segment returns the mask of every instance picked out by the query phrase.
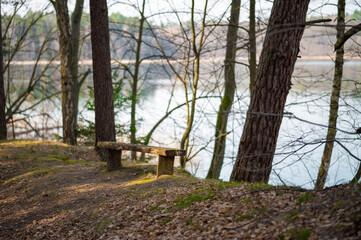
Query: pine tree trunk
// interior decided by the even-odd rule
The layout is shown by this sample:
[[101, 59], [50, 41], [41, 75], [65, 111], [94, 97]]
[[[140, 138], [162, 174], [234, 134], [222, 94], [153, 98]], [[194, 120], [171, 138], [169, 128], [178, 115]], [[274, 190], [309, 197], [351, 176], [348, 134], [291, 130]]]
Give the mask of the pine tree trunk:
[[66, 0], [55, 0], [55, 6], [57, 17], [57, 21], [59, 37], [61, 67], [62, 102], [63, 131], [63, 142], [72, 145], [76, 145], [76, 120], [75, 91], [75, 87], [74, 78], [72, 74], [73, 54], [72, 55], [71, 35], [70, 31], [68, 9]]
[[[95, 109], [95, 130], [96, 136], [95, 147], [98, 141], [115, 141], [115, 127], [114, 118], [113, 93], [111, 71], [110, 53], [109, 34], [108, 17], [107, 0], [90, 0], [91, 31], [92, 52], [93, 64], [93, 79], [94, 87]], [[103, 159], [106, 157], [106, 154], [102, 153], [98, 148], [98, 151]]]
[[2, 27], [1, 5], [1, 1], [0, 4], [0, 52], [0, 140], [6, 140], [7, 136], [6, 116], [5, 113], [6, 104], [5, 91], [4, 83], [3, 64], [3, 51], [2, 30], [1, 25]]
[[[333, 87], [331, 95], [328, 129], [325, 146], [322, 158], [321, 165], [319, 169], [317, 180], [315, 185], [315, 189], [323, 189], [325, 184], [331, 160], [332, 153], [337, 130], [336, 129], [338, 115], [339, 101], [341, 90], [341, 82], [343, 73], [344, 55], [344, 49], [342, 45], [336, 52], [336, 57], [334, 74]], [[345, 31], [345, 0], [338, 0], [338, 5], [337, 28], [337, 39], [340, 39], [343, 35]]]
[[218, 111], [216, 127], [215, 138], [215, 143], [213, 155], [211, 165], [208, 173], [207, 178], [212, 178], [217, 179], [219, 178], [224, 159], [225, 147], [226, 147], [227, 127], [229, 113], [231, 109], [233, 103], [234, 95], [236, 87], [235, 78], [235, 62], [237, 37], [240, 7], [241, 0], [233, 0], [231, 7], [231, 13], [230, 20], [227, 32], [227, 40], [225, 62], [225, 86], [224, 95]]
[[252, 92], [252, 90], [256, 77], [257, 70], [256, 49], [256, 32], [255, 11], [255, 0], [250, 0], [250, 13], [249, 20], [250, 18], [249, 25], [249, 61], [250, 81], [250, 92]]
[[299, 49], [300, 41], [303, 35], [304, 27], [309, 0], [295, 0], [291, 1], [275, 0], [273, 6], [260, 59], [256, 80], [252, 90], [250, 104], [247, 112], [247, 116], [239, 146], [238, 154], [231, 176], [231, 180], [239, 181], [258, 182], [268, 182], [271, 171], [273, 158], [275, 152], [278, 135], [282, 120], [284, 108], [287, 96], [291, 86], [291, 78]]

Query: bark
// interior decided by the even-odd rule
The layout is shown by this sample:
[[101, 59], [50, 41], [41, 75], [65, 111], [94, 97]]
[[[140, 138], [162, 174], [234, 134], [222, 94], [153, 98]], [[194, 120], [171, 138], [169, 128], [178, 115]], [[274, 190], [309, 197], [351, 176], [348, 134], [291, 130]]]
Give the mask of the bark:
[[[96, 137], [95, 142], [96, 147], [98, 141], [115, 141], [115, 127], [114, 118], [113, 95], [110, 55], [109, 32], [108, 17], [107, 0], [90, 0], [91, 33], [93, 68], [94, 99], [95, 101], [95, 133]], [[107, 157], [97, 148], [103, 159]]]
[[[204, 8], [202, 22], [198, 46], [196, 42], [198, 38], [195, 29], [194, 10], [195, 0], [192, 0], [191, 17], [192, 39], [192, 50], [194, 54], [195, 58], [195, 62], [193, 78], [192, 85], [192, 94], [191, 107], [188, 103], [187, 88], [185, 81], [184, 86], [185, 90], [187, 107], [187, 126], [185, 131], [183, 134], [180, 144], [180, 148], [186, 150], [188, 153], [189, 138], [193, 125], [195, 113], [198, 84], [199, 77], [200, 71], [200, 57], [204, 42], [205, 26], [206, 26], [205, 19], [207, 15], [207, 11], [208, 1], [205, 1], [205, 6]], [[181, 157], [180, 160], [181, 168], [185, 168], [186, 162], [186, 157]]]
[[74, 77], [72, 72], [73, 56], [72, 49], [71, 36], [67, 3], [67, 0], [56, 0], [54, 4], [56, 10], [60, 49], [61, 71], [62, 97], [62, 106], [63, 128], [63, 142], [72, 145], [76, 145], [76, 117], [75, 94], [75, 88]]
[[252, 88], [253, 88], [256, 77], [257, 68], [256, 57], [256, 32], [255, 11], [255, 0], [250, 0], [250, 15], [249, 20], [250, 18], [249, 25], [249, 60], [250, 80], [250, 92], [252, 92]]
[[341, 36], [338, 39], [334, 47], [335, 51], [342, 47], [343, 47], [344, 43], [350, 38], [358, 32], [361, 31], [361, 23], [355, 26], [354, 26]]
[[225, 86], [224, 95], [218, 111], [216, 127], [215, 138], [215, 143], [213, 155], [211, 164], [210, 168], [208, 172], [207, 178], [213, 178], [217, 179], [219, 178], [224, 159], [226, 143], [228, 116], [231, 109], [234, 97], [236, 87], [235, 78], [235, 60], [237, 45], [237, 36], [239, 19], [240, 7], [241, 0], [233, 0], [231, 7], [231, 13], [230, 20], [227, 32], [227, 40], [225, 62]]
[[73, 60], [71, 65], [72, 77], [72, 81], [74, 82], [75, 98], [75, 123], [77, 127], [77, 121], [78, 109], [79, 99], [80, 89], [83, 81], [78, 81], [79, 75], [79, 70], [78, 72], [79, 63], [78, 65], [79, 59], [79, 55], [80, 33], [81, 19], [83, 11], [84, 1], [84, 0], [77, 0], [76, 3], [73, 13], [71, 21], [71, 34], [72, 58]]
[[[141, 46], [142, 42], [143, 30], [145, 19], [144, 14], [145, 4], [145, 0], [143, 0], [143, 4], [142, 6], [140, 24], [139, 29], [139, 33], [137, 41], [136, 57], [134, 73], [133, 78], [132, 90], [131, 109], [131, 124], [130, 128], [131, 136], [131, 143], [135, 144], [137, 143], [136, 134], [136, 109], [137, 99], [138, 83], [139, 79], [138, 78], [139, 74], [140, 62]], [[136, 152], [132, 152], [132, 159], [136, 159]]]
[[[325, 146], [322, 158], [321, 165], [319, 169], [318, 175], [315, 186], [315, 189], [323, 189], [325, 184], [331, 160], [332, 153], [337, 130], [336, 129], [338, 115], [339, 101], [341, 90], [341, 82], [343, 73], [344, 55], [344, 49], [342, 45], [336, 52], [336, 57], [334, 73], [333, 87], [331, 95], [330, 104], [329, 120], [328, 125], [328, 129]], [[337, 28], [337, 39], [340, 40], [344, 34], [345, 28], [345, 0], [338, 0], [338, 5]]]
[[272, 166], [273, 157], [275, 152], [278, 135], [282, 120], [284, 108], [287, 96], [291, 86], [291, 77], [297, 57], [300, 41], [302, 37], [304, 29], [309, 0], [297, 0], [291, 1], [275, 0], [273, 6], [269, 22], [261, 55], [255, 84], [252, 90], [250, 104], [247, 112], [247, 116], [239, 146], [237, 157], [231, 176], [231, 180], [239, 181], [258, 182], [268, 182]]
[[3, 64], [3, 50], [2, 45], [3, 47], [2, 34], [2, 25], [1, 6], [1, 1], [0, 4], [0, 140], [6, 140], [7, 136], [6, 116], [5, 113], [6, 104], [5, 91], [4, 83]]

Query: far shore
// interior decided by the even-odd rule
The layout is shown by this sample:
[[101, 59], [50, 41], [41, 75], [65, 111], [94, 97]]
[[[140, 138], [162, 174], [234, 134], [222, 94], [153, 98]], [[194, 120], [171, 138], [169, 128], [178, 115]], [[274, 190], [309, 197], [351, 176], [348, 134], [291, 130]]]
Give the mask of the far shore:
[[[55, 60], [51, 62], [47, 60], [41, 60], [37, 62], [35, 61], [12, 61], [9, 65], [16, 65], [20, 66], [31, 65], [49, 65], [47, 64], [56, 65], [60, 65], [60, 60]], [[303, 62], [306, 61], [332, 61], [334, 56], [301, 56], [302, 57], [297, 60]], [[146, 60], [142, 61], [142, 64], [167, 64], [168, 62], [174, 64], [185, 60], [180, 60], [172, 59], [168, 61], [164, 59], [158, 59], [156, 60]], [[223, 62], [225, 57], [217, 57], [215, 58], [201, 58], [201, 62], [205, 63], [214, 62]], [[112, 64], [134, 64], [136, 60], [120, 60], [114, 59], [111, 60]], [[345, 60], [348, 61], [357, 62], [361, 61], [361, 57], [345, 56]], [[92, 65], [92, 59], [79, 60], [79, 65]], [[235, 60], [247, 62], [249, 58], [245, 57], [239, 57]]]

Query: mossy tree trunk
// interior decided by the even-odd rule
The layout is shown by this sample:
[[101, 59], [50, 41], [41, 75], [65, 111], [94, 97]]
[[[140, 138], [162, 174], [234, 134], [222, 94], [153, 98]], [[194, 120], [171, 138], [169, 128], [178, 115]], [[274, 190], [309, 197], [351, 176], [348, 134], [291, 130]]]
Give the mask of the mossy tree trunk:
[[[331, 95], [329, 116], [328, 129], [325, 146], [322, 158], [321, 165], [319, 169], [318, 175], [315, 186], [315, 189], [323, 189], [327, 178], [328, 171], [330, 164], [337, 130], [336, 129], [338, 115], [340, 92], [341, 94], [341, 82], [343, 73], [344, 55], [344, 49], [342, 45], [336, 52], [336, 57], [334, 73], [333, 86]], [[340, 39], [344, 35], [345, 29], [345, 0], [338, 0], [337, 30], [337, 39]]]
[[225, 64], [225, 76], [224, 74], [225, 84], [224, 95], [220, 104], [217, 119], [215, 135], [215, 143], [212, 160], [208, 173], [207, 178], [213, 178], [217, 179], [219, 178], [224, 159], [225, 149], [226, 146], [227, 128], [228, 117], [233, 103], [234, 95], [236, 87], [235, 76], [235, 60], [237, 45], [237, 37], [241, 0], [233, 0], [231, 6], [231, 14], [227, 34], [226, 54], [224, 62]]
[[[83, 78], [79, 81], [79, 53], [80, 35], [81, 19], [83, 11], [84, 4], [84, 0], [77, 0], [75, 6], [72, 16], [71, 21], [71, 34], [72, 58], [73, 60], [71, 66], [72, 76], [74, 84], [75, 90], [75, 121], [77, 126], [77, 118], [78, 112], [79, 98], [81, 86], [85, 79], [85, 77]], [[87, 73], [84, 74], [87, 75]]]
[[72, 65], [73, 59], [71, 39], [71, 30], [70, 28], [68, 11], [67, 0], [57, 0], [53, 2], [56, 11], [59, 41], [61, 68], [62, 109], [63, 125], [63, 142], [72, 145], [76, 145], [76, 117], [75, 94], [75, 85], [74, 78], [72, 70]]
[[77, 121], [78, 105], [80, 89], [80, 85], [78, 81], [78, 71], [80, 28], [82, 14], [83, 10], [84, 0], [77, 0], [75, 6], [71, 20], [71, 24], [69, 16], [67, 2], [66, 0], [57, 0], [52, 2], [56, 11], [59, 36], [60, 53], [61, 61], [61, 71], [62, 93], [63, 132], [63, 142], [73, 145], [77, 143], [76, 135]]
[[287, 96], [291, 86], [291, 79], [305, 25], [306, 15], [310, 0], [297, 0], [291, 1], [275, 0], [272, 9], [260, 59], [256, 80], [253, 87], [249, 106], [236, 160], [231, 176], [231, 180], [237, 181], [258, 182], [268, 182], [271, 171], [273, 158], [276, 148], [277, 139], [283, 116], [284, 108]]

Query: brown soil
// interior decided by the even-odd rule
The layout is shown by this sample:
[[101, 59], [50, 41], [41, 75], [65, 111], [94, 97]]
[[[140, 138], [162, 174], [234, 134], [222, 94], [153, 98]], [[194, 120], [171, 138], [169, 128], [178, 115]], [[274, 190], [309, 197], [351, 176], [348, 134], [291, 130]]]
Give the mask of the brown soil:
[[266, 184], [230, 183], [197, 179], [177, 170], [175, 176], [167, 176], [155, 179], [155, 166], [151, 165], [124, 161], [122, 170], [111, 172], [105, 171], [105, 163], [100, 161], [92, 147], [71, 147], [60, 143], [39, 141], [0, 141], [0, 239], [332, 239], [361, 239], [361, 184], [338, 186], [321, 191], [310, 191], [297, 188], [275, 187]]

